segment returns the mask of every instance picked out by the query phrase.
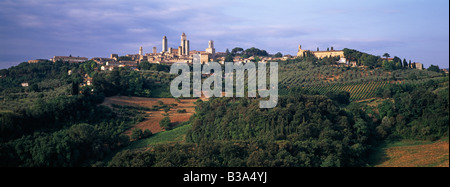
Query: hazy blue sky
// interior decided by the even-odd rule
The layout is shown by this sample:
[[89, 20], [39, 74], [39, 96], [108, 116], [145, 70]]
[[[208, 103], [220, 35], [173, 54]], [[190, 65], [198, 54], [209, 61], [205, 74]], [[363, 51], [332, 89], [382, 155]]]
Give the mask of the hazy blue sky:
[[216, 51], [224, 52], [226, 48], [232, 49], [237, 46], [244, 48], [255, 47], [266, 50], [272, 54], [278, 52], [295, 55], [299, 44], [305, 49], [316, 50], [317, 47], [324, 50], [332, 45], [335, 49], [350, 48], [380, 56], [386, 52], [394, 56], [422, 63], [427, 67], [432, 64], [445, 68], [449, 67], [449, 0], [443, 0], [338, 0], [279, 0], [273, 1], [251, 0], [242, 1], [232, 0], [219, 0], [189, 1], [175, 0], [147, 1], [135, 0], [130, 1], [120, 0], [0, 0], [0, 70], [30, 59], [49, 59], [56, 55], [94, 57], [108, 57], [112, 52], [120, 55], [137, 54], [140, 46], [144, 47], [144, 53], [148, 53], [154, 45], [160, 52], [162, 36], [167, 35], [169, 47], [179, 47], [181, 33], [185, 32], [190, 42], [190, 50], [205, 50], [209, 40], [214, 40]]

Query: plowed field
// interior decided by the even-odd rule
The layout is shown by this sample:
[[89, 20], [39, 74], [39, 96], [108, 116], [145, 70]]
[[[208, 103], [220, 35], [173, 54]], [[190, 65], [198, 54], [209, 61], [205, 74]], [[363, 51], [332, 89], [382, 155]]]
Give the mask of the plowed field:
[[417, 145], [411, 145], [393, 146], [383, 149], [383, 158], [381, 163], [375, 166], [380, 167], [449, 167], [449, 140], [445, 141], [439, 141], [432, 143], [425, 143]]
[[[112, 104], [120, 105], [135, 106], [139, 106], [151, 108], [155, 105], [158, 105], [158, 101], [162, 101], [163, 103], [168, 105], [173, 104], [177, 104], [177, 106], [173, 106], [168, 113], [171, 120], [171, 123], [175, 126], [183, 122], [188, 121], [190, 117], [194, 114], [195, 110], [195, 106], [194, 102], [198, 99], [180, 99], [181, 102], [177, 102], [174, 98], [152, 98], [138, 97], [118, 96], [114, 96], [105, 98], [103, 105], [110, 106], [110, 108]], [[130, 135], [133, 128], [139, 128], [143, 130], [148, 129], [154, 134], [164, 130], [160, 127], [159, 123], [165, 116], [162, 115], [166, 113], [162, 109], [157, 111], [145, 111], [148, 115], [145, 120], [139, 123], [132, 128], [125, 132], [125, 134]], [[181, 110], [186, 109], [186, 113], [178, 113], [177, 110]]]

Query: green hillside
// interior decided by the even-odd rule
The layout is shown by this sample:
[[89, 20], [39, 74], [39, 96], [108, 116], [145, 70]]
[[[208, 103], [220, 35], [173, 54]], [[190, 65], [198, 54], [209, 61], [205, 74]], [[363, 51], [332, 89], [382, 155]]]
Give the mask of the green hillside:
[[324, 95], [329, 92], [344, 91], [350, 93], [350, 100], [353, 101], [366, 99], [379, 96], [376, 92], [381, 88], [385, 88], [389, 85], [394, 84], [422, 84], [430, 80], [441, 80], [443, 75], [438, 72], [406, 68], [391, 70], [386, 70], [380, 67], [376, 68], [363, 67], [350, 67], [346, 65], [327, 65], [319, 60], [310, 62], [303, 59], [286, 61], [279, 61], [279, 86], [282, 90], [281, 93], [284, 93], [283, 90], [289, 90], [291, 88], [301, 88], [310, 91], [316, 91], [320, 94]]
[[[277, 108], [259, 109], [259, 101], [266, 98], [214, 98], [196, 102], [195, 114], [183, 126], [147, 136], [130, 144], [130, 137], [124, 133], [142, 120], [142, 112], [126, 107], [114, 111], [101, 104], [105, 97], [120, 95], [144, 97], [170, 97], [168, 86], [175, 75], [168, 73], [168, 65], [155, 65], [143, 71], [137, 71], [127, 68], [119, 68], [112, 71], [99, 71], [99, 65], [92, 61], [80, 63], [23, 63], [0, 72], [0, 166], [44, 167], [55, 166], [193, 166], [255, 166], [278, 167], [294, 166], [305, 167], [318, 167], [371, 166], [369, 159], [375, 148], [387, 141], [418, 140], [435, 141], [448, 136], [449, 90], [448, 75], [429, 70], [420, 70], [394, 66], [390, 70], [380, 58], [356, 59], [359, 63], [371, 66], [350, 67], [336, 64], [334, 58], [317, 59], [309, 56], [279, 61], [279, 96]], [[92, 85], [87, 85], [86, 80], [91, 80]], [[28, 87], [21, 84], [28, 83]]]

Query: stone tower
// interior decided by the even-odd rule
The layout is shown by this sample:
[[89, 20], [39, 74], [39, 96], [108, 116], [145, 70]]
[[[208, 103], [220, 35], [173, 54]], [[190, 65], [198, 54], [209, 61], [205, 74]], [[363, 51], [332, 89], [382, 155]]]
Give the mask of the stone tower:
[[143, 55], [143, 47], [141, 46], [139, 50], [139, 55]]
[[305, 50], [302, 49], [301, 45], [298, 46], [298, 51], [297, 56], [303, 56], [303, 54]]
[[178, 55], [181, 56], [182, 56], [182, 47], [180, 45], [178, 48]]
[[189, 40], [187, 40], [187, 37], [185, 33], [183, 32], [181, 36], [181, 43], [180, 41], [181, 45], [182, 55], [189, 55]]
[[168, 49], [167, 44], [167, 38], [168, 37], [164, 36], [162, 42], [162, 52], [167, 52]]
[[206, 50], [206, 52], [211, 54], [211, 58], [215, 59], [215, 53], [214, 42], [213, 40], [209, 40], [208, 44], [208, 48], [206, 48], [205, 52]]
[[183, 32], [181, 36], [181, 46], [183, 46], [183, 41], [187, 40], [187, 37], [185, 33]]
[[185, 52], [185, 56], [186, 54], [188, 57], [190, 49], [189, 48], [189, 40], [186, 40]]
[[214, 41], [213, 40], [209, 40], [208, 44], [208, 48], [214, 48]]

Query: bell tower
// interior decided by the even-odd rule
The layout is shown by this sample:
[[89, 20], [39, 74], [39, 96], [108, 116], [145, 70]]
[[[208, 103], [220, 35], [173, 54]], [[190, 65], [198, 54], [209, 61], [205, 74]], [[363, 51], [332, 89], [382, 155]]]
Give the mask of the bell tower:
[[298, 51], [297, 56], [299, 56], [299, 57], [303, 56], [303, 54], [305, 50], [302, 49], [301, 45], [298, 46]]
[[214, 59], [215, 59], [215, 53], [214, 42], [213, 40], [209, 40], [208, 45], [208, 49], [207, 47], [205, 51], [210, 54], [211, 54], [211, 58]]

